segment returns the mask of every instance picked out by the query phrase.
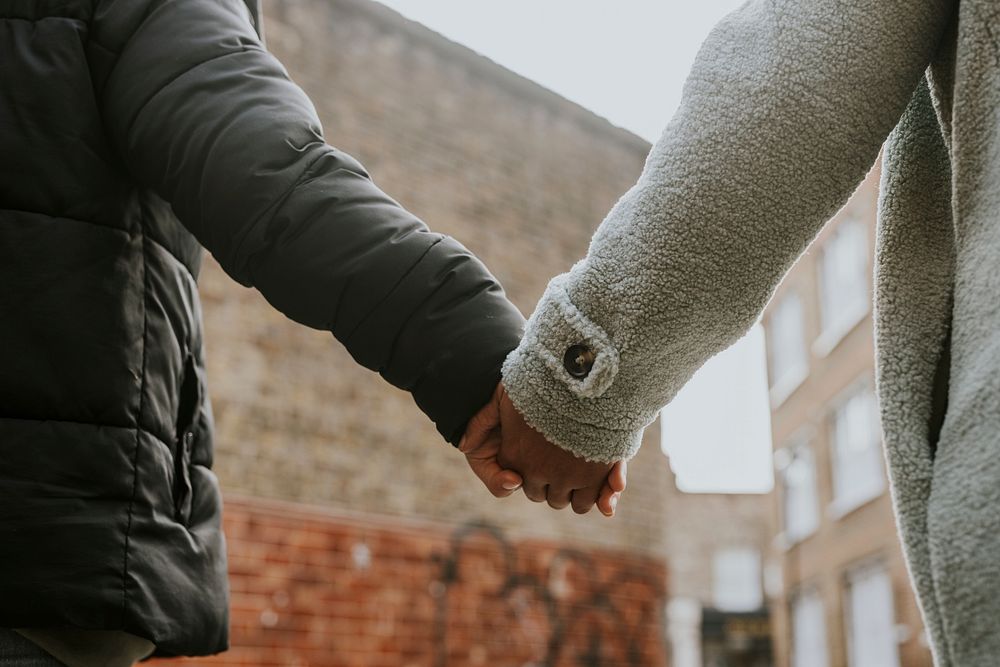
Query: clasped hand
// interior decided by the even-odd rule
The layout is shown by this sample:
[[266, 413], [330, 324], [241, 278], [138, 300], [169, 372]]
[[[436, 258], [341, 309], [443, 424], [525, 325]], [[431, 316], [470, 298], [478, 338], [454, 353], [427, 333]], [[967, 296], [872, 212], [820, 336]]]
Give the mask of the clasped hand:
[[547, 502], [553, 509], [561, 509], [571, 505], [574, 511], [581, 514], [588, 512], [596, 504], [603, 515], [613, 516], [618, 500], [626, 485], [627, 464], [624, 460], [613, 464], [589, 462], [547, 441], [543, 435], [529, 426], [517, 411], [500, 383], [489, 402], [470, 421], [458, 448], [466, 455], [469, 466], [495, 497], [506, 497], [523, 487], [525, 495], [534, 502]]

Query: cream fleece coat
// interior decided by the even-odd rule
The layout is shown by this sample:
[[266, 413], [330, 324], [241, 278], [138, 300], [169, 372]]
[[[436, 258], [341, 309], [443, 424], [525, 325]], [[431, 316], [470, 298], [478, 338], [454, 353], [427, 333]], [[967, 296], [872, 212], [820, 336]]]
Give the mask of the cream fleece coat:
[[[586, 258], [551, 282], [529, 322], [522, 344], [509, 356], [502, 371], [509, 394], [528, 422], [556, 443], [590, 460], [611, 461], [633, 456], [644, 428], [706, 360], [735, 341], [755, 322], [780, 279], [832, 215], [848, 200], [885, 143], [876, 258], [877, 379], [891, 487], [905, 551], [939, 666], [1000, 665], [1000, 41], [1000, 4], [989, 0], [758, 0], [749, 2], [720, 23], [704, 43], [685, 87], [681, 107], [651, 152], [638, 183], [618, 202], [596, 233]], [[574, 378], [562, 365], [567, 348], [585, 343], [598, 354], [589, 376]]]

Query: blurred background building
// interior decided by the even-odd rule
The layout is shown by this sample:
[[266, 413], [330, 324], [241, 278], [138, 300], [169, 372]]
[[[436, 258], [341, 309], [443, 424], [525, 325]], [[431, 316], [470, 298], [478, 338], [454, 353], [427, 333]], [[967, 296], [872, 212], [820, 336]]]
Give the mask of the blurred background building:
[[932, 664], [921, 622], [902, 558], [890, 504], [874, 389], [872, 319], [871, 315], [873, 260], [878, 173], [876, 166], [852, 198], [823, 231], [785, 279], [764, 314], [767, 348], [775, 467], [773, 560], [776, 572], [772, 610], [777, 667], [928, 667]]
[[[241, 288], [208, 257], [201, 276], [209, 383], [217, 426], [216, 470], [223, 486], [232, 596], [232, 650], [215, 658], [188, 661], [219, 665], [324, 665], [386, 667], [465, 665], [664, 665], [667, 661], [664, 610], [669, 583], [665, 555], [665, 481], [668, 469], [655, 424], [629, 473], [629, 490], [615, 519], [557, 511], [517, 496], [495, 501], [407, 395], [358, 366], [329, 334], [302, 328], [269, 307], [257, 292]], [[548, 281], [585, 254], [591, 234], [618, 197], [637, 180], [650, 144], [526, 79], [369, 0], [272, 0], [264, 4], [267, 45], [315, 102], [329, 142], [360, 159], [380, 186], [439, 232], [453, 235], [485, 261], [523, 312], [530, 313]]]
[[666, 555], [670, 576], [667, 624], [672, 667], [768, 667], [772, 665], [771, 632], [766, 602], [763, 560], [768, 554], [771, 541], [770, 496], [766, 494], [734, 494], [684, 493], [678, 489], [671, 473], [667, 478]]

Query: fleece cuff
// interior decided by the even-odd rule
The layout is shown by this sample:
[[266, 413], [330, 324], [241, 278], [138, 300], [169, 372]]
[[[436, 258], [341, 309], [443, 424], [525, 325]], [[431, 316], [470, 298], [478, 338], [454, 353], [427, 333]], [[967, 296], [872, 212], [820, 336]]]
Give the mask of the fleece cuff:
[[[620, 364], [618, 350], [604, 330], [584, 315], [572, 302], [565, 288], [568, 274], [553, 279], [528, 323], [525, 335], [518, 347], [507, 356], [502, 369], [503, 382], [512, 402], [528, 424], [540, 432], [551, 442], [586, 460], [608, 463], [631, 458], [638, 450], [644, 428], [651, 420], [626, 416], [613, 409], [616, 404], [613, 388]], [[575, 346], [582, 346], [594, 353], [593, 365], [584, 377], [573, 376], [566, 367], [564, 361], [567, 350]]]

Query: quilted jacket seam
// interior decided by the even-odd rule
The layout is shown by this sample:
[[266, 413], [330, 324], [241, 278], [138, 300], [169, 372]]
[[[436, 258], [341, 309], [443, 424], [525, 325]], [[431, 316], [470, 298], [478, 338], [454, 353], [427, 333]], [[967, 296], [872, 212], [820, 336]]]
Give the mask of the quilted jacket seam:
[[125, 537], [122, 572], [122, 624], [124, 625], [127, 613], [127, 585], [129, 553], [131, 530], [138, 483], [138, 471], [137, 462], [141, 440], [140, 435], [142, 431], [141, 424], [147, 380], [146, 353], [148, 333], [148, 310], [146, 301], [148, 297], [148, 279], [146, 249], [146, 237], [140, 221], [140, 233], [143, 297], [142, 355], [140, 391], [136, 421], [135, 449], [132, 460], [132, 472], [133, 476], [131, 497], [129, 501]]

